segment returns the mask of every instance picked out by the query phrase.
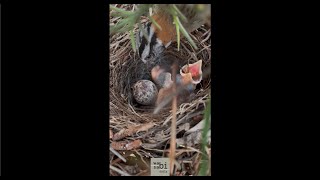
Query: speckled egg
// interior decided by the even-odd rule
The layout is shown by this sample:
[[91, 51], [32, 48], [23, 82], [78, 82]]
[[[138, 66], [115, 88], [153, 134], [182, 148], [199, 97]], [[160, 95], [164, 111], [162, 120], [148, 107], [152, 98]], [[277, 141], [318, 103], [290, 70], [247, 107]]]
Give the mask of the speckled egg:
[[158, 92], [156, 85], [151, 81], [149, 80], [139, 80], [134, 84], [132, 88], [133, 92], [133, 96], [137, 103], [141, 104], [142, 105], [150, 105], [154, 104], [157, 98]]

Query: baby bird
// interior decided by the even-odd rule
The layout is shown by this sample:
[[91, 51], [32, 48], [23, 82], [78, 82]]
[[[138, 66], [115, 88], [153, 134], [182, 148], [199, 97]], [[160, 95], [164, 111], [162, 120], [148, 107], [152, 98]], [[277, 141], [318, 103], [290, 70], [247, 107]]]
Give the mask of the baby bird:
[[169, 72], [165, 72], [165, 69], [159, 67], [161, 66], [158, 65], [154, 67], [151, 72], [152, 80], [161, 88], [168, 88], [172, 85], [173, 81], [172, 80], [171, 73]]
[[190, 82], [195, 85], [201, 82], [202, 78], [202, 60], [200, 60], [192, 64], [187, 64], [183, 66], [180, 70], [180, 75], [183, 76], [187, 76], [187, 77], [183, 79], [185, 79], [185, 83], [189, 83]]
[[[178, 104], [180, 104], [189, 100], [190, 96], [193, 92], [194, 91], [197, 84], [201, 82], [202, 78], [202, 72], [201, 68], [202, 64], [202, 60], [200, 60], [195, 63], [183, 66], [180, 70], [180, 74], [176, 75], [177, 90], [181, 89], [178, 94]], [[156, 102], [157, 106], [167, 98], [171, 95], [172, 95], [174, 91], [173, 86], [173, 82], [171, 74], [169, 70], [163, 68], [158, 65], [151, 70], [152, 79], [159, 87], [160, 88]], [[168, 101], [168, 105], [170, 101]]]
[[172, 71], [172, 67], [174, 64], [178, 65], [178, 68], [176, 72], [178, 75], [179, 71], [179, 70], [182, 66], [182, 61], [175, 53], [169, 52], [167, 52], [162, 55], [158, 57], [155, 58], [155, 60], [152, 60], [155, 62], [155, 66], [152, 68], [151, 73], [152, 80], [155, 82], [159, 89], [162, 88], [166, 87], [167, 89], [173, 83], [172, 78], [172, 74], [171, 76]]

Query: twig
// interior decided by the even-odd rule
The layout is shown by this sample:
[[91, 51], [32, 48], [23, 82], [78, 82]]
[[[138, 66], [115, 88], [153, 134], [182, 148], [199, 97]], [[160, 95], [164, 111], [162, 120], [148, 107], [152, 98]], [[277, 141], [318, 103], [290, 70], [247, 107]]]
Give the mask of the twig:
[[200, 43], [206, 42], [211, 36], [211, 30], [209, 34], [204, 40], [203, 39]]
[[140, 156], [142, 162], [149, 168], [151, 167], [145, 162], [146, 161], [142, 158], [144, 157], [136, 150], [133, 150]]
[[[181, 125], [179, 124], [183, 123], [184, 120], [192, 118], [198, 115], [203, 114], [203, 113], [204, 112], [200, 111], [195, 113], [194, 112], [190, 112], [180, 119], [178, 121], [176, 125]], [[169, 133], [169, 129], [168, 129], [164, 131], [166, 132], [164, 133]], [[163, 125], [165, 125], [164, 123]]]
[[116, 151], [111, 147], [110, 146], [110, 151], [113, 153], [123, 161], [126, 162], [126, 159]]
[[[173, 98], [172, 105], [172, 113], [173, 115], [171, 127], [171, 134], [170, 151], [170, 174], [173, 175], [174, 165], [176, 149], [176, 120], [177, 102], [177, 95], [175, 94]], [[176, 62], [173, 66], [172, 70], [173, 80], [173, 90], [174, 94], [177, 90], [176, 85], [176, 76], [177, 66]]]
[[131, 176], [131, 175], [123, 171], [122, 171], [119, 169], [111, 165], [109, 166], [110, 168], [111, 169], [124, 176]]
[[137, 174], [134, 176], [140, 176], [148, 172], [148, 170], [142, 170]]

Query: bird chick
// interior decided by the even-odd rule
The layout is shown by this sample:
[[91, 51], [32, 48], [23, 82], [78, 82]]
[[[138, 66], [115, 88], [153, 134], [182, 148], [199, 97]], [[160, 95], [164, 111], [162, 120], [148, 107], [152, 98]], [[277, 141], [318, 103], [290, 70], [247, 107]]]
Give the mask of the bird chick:
[[[189, 99], [191, 92], [192, 94], [195, 88], [195, 85], [190, 83], [191, 84], [185, 84], [184, 82], [188, 81], [190, 82], [192, 81], [186, 80], [188, 76], [181, 76], [177, 75], [177, 86], [176, 86], [179, 91], [177, 95], [178, 104], [182, 104], [181, 103], [191, 100]], [[173, 83], [167, 88], [161, 88], [158, 93], [158, 96], [156, 101], [156, 105], [158, 105], [163, 102], [166, 98], [170, 98], [170, 97], [174, 92], [174, 90]], [[170, 104], [172, 99], [167, 103]]]
[[[201, 82], [202, 78], [202, 72], [201, 68], [202, 64], [202, 60], [199, 61], [195, 63], [183, 66], [184, 67], [180, 69], [180, 74], [177, 74], [176, 79], [178, 94], [177, 96], [178, 104], [185, 102], [190, 100], [190, 96], [193, 92], [195, 89], [197, 84]], [[157, 99], [156, 104], [157, 106], [161, 103], [167, 98], [174, 93], [173, 81], [171, 79], [166, 81], [166, 87], [164, 87], [159, 90]], [[163, 73], [159, 67], [156, 67], [153, 74], [153, 79], [160, 79], [156, 76], [161, 74], [161, 71]], [[172, 98], [170, 101], [168, 101], [167, 105], [171, 102]]]
[[171, 77], [171, 73], [167, 72], [165, 72], [165, 70], [158, 65], [154, 67], [151, 72], [152, 80], [161, 88], [169, 88], [172, 84], [173, 82]]
[[[202, 79], [202, 68], [201, 70], [202, 64], [202, 60], [200, 60], [192, 64], [187, 64], [183, 66], [180, 70], [180, 75], [183, 76], [189, 76], [183, 79], [186, 81], [189, 81], [193, 83], [191, 84], [199, 84]], [[191, 73], [190, 74], [190, 75], [187, 74]], [[186, 82], [184, 83], [189, 83], [187, 82]]]
[[[171, 86], [173, 82], [172, 77], [172, 69], [173, 65], [178, 65], [179, 69], [182, 61], [177, 57], [177, 56], [170, 53], [167, 53], [162, 56], [155, 59], [155, 61], [157, 65], [156, 66], [152, 68], [151, 73], [152, 80], [156, 83], [159, 88], [167, 88]], [[179, 70], [177, 70], [176, 73], [179, 73]]]

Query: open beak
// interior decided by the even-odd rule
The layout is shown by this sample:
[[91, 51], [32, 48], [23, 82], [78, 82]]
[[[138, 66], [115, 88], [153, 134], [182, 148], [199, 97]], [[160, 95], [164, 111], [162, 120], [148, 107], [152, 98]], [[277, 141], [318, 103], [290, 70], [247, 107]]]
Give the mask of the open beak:
[[202, 60], [200, 60], [192, 64], [189, 64], [189, 67], [188, 64], [184, 65], [180, 70], [180, 75], [186, 79], [186, 81], [191, 81], [191, 83], [196, 84], [200, 83], [202, 79], [202, 68], [201, 70], [202, 64]]

